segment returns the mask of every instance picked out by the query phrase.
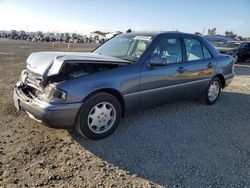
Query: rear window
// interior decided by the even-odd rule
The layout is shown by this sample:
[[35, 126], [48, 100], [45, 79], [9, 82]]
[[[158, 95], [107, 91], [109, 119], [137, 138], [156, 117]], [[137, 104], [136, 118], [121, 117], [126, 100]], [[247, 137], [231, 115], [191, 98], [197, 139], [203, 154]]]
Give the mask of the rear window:
[[212, 56], [208, 49], [206, 49], [208, 48], [203, 45], [203, 47], [204, 59], [208, 59], [212, 58]]
[[188, 61], [191, 61], [203, 59], [203, 52], [201, 43], [197, 40], [195, 39], [189, 39], [185, 38], [184, 41], [186, 49], [187, 57]]

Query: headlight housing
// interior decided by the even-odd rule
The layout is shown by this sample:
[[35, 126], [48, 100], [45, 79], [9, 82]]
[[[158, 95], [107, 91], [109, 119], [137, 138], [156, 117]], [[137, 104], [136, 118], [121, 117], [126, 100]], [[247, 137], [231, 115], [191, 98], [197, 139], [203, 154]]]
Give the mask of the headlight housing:
[[66, 92], [60, 89], [56, 88], [56, 86], [52, 84], [49, 84], [44, 90], [44, 91], [41, 96], [44, 99], [50, 102], [61, 102], [66, 100], [67, 94]]
[[21, 73], [20, 77], [20, 81], [23, 83], [27, 83], [26, 82], [28, 75], [26, 70], [23, 70]]

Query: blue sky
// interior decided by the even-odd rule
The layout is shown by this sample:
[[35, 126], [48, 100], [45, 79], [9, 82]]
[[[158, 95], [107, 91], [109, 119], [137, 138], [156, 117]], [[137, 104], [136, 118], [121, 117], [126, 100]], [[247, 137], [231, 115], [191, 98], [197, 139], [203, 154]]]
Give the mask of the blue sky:
[[36, 31], [41, 30], [45, 32], [48, 31], [87, 33], [94, 30], [111, 31], [119, 30], [124, 31], [130, 28], [137, 31], [172, 30], [176, 30], [193, 33], [197, 31], [202, 32], [210, 28], [217, 27], [217, 33], [223, 34], [225, 30], [232, 30], [242, 36], [250, 36], [250, 0], [208, 0], [204, 1], [200, 0], [130, 0], [123, 1], [115, 0], [23, 0], [0, 0], [0, 30], [8, 30], [12, 29], [21, 30], [27, 30], [27, 25], [29, 31]]

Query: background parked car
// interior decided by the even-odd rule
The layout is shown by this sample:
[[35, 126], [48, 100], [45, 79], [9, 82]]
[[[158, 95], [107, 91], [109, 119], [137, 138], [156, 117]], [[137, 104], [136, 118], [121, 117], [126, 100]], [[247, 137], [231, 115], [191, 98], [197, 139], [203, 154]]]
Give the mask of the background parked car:
[[250, 42], [232, 41], [221, 44], [217, 48], [220, 53], [231, 55], [234, 57], [235, 57], [236, 61], [246, 60], [250, 60]]
[[224, 43], [231, 41], [233, 41], [232, 39], [222, 35], [208, 35], [203, 37], [205, 38], [216, 47], [217, 47]]

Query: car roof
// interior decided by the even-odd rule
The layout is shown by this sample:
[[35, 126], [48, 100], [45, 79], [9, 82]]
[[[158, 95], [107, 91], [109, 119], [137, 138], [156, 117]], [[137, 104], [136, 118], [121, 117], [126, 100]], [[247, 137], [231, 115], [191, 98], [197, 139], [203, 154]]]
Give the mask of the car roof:
[[154, 38], [155, 38], [162, 35], [162, 36], [179, 37], [184, 37], [197, 39], [203, 41], [203, 42], [207, 48], [208, 47], [211, 53], [216, 57], [221, 55], [213, 46], [212, 44], [208, 42], [209, 41], [205, 39], [204, 36], [196, 35], [198, 34], [193, 34], [185, 33], [177, 31], [159, 31], [155, 32], [134, 32], [117, 35], [120, 36], [129, 36], [133, 37], [140, 36], [150, 36]]
[[190, 36], [199, 38], [201, 37], [203, 37], [195, 34], [193, 34], [185, 33], [177, 31], [153, 31], [149, 32], [134, 32], [121, 34], [121, 35], [134, 36], [150, 36], [155, 37], [161, 35], [169, 35], [184, 36]]

